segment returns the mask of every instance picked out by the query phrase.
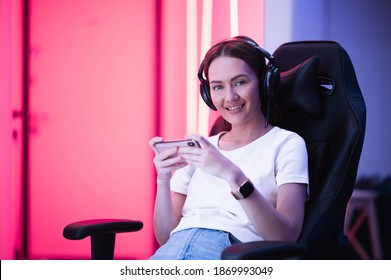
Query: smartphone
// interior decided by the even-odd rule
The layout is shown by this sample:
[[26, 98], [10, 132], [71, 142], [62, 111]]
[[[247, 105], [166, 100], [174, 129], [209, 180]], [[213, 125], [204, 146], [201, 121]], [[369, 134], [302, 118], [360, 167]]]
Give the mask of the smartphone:
[[166, 141], [156, 142], [154, 146], [159, 153], [167, 149], [175, 147], [196, 147], [201, 148], [201, 145], [196, 140], [192, 139], [181, 139], [179, 140], [174, 140]]

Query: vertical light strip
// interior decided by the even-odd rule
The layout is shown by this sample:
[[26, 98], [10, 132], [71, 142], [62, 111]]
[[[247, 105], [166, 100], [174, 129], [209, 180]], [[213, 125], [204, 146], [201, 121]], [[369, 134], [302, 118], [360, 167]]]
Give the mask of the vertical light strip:
[[231, 37], [233, 37], [239, 35], [239, 31], [238, 14], [238, 1], [236, 0], [230, 0], [230, 33]]
[[[201, 53], [200, 58], [203, 59], [207, 51], [210, 47], [212, 42], [212, 24], [213, 0], [203, 0], [202, 18], [201, 41]], [[205, 136], [208, 135], [209, 125], [209, 109], [203, 102], [202, 98], [199, 98], [198, 115], [198, 133]]]
[[193, 133], [197, 131], [197, 115], [198, 93], [197, 70], [198, 66], [197, 45], [197, 0], [187, 0], [186, 5], [186, 133]]

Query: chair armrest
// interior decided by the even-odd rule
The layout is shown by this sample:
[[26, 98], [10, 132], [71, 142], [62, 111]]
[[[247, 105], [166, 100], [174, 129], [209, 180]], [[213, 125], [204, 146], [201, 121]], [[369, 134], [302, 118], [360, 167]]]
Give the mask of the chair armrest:
[[63, 236], [68, 239], [75, 240], [83, 239], [86, 237], [91, 236], [91, 258], [97, 260], [106, 260], [113, 259], [114, 255], [115, 240], [117, 232], [118, 233], [139, 231], [143, 228], [143, 222], [125, 219], [95, 219], [93, 220], [86, 220], [68, 224], [63, 231]]
[[254, 241], [256, 242], [239, 243], [232, 245], [224, 250], [222, 254], [222, 260], [259, 260], [292, 259], [296, 259], [301, 257], [306, 251], [306, 246], [303, 244], [286, 242], [272, 241]]
[[86, 220], [73, 223], [69, 224], [64, 228], [63, 232], [63, 236], [68, 239], [74, 240], [78, 240], [92, 235], [117, 233], [138, 231], [142, 229], [143, 223], [139, 221], [130, 220], [126, 219], [95, 219], [91, 220]]

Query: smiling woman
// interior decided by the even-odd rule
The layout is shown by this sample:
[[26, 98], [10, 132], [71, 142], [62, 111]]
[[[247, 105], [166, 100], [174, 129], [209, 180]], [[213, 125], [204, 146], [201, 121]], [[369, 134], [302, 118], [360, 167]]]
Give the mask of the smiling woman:
[[[297, 134], [280, 128], [268, 123], [269, 111], [274, 85], [279, 81], [278, 69], [272, 65], [266, 67], [264, 53], [252, 39], [242, 36], [233, 38], [213, 46], [207, 53], [200, 67], [201, 95], [211, 109], [218, 111], [225, 120], [231, 124], [231, 129], [207, 138], [197, 134], [188, 135], [187, 139], [195, 139], [203, 148], [180, 147], [159, 153], [155, 151], [154, 163], [157, 171], [157, 190], [154, 217], [154, 228], [157, 239], [161, 246], [150, 259], [219, 259], [222, 251], [233, 243], [260, 240], [279, 240], [293, 242], [297, 240], [302, 228], [308, 180], [308, 170], [307, 155], [304, 140]], [[155, 137], [149, 142], [152, 148], [163, 138]]]
[[232, 57], [222, 56], [215, 59], [210, 65], [209, 71], [210, 85], [210, 92], [212, 101], [215, 106], [221, 115], [225, 120], [233, 125], [236, 125], [244, 121], [249, 121], [248, 117], [254, 118], [254, 121], [258, 122], [260, 117], [260, 121], [264, 122], [264, 117], [261, 110], [261, 103], [259, 91], [259, 85], [258, 78], [249, 66], [243, 60]]

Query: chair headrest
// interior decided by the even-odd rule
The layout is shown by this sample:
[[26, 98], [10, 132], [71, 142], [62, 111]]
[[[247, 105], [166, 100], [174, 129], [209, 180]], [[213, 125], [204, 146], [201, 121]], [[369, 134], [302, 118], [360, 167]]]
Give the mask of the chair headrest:
[[281, 79], [279, 89], [276, 97], [276, 101], [283, 113], [286, 114], [299, 112], [307, 114], [313, 117], [320, 117], [322, 114], [322, 110], [320, 96], [320, 91], [321, 89], [318, 75], [319, 58], [316, 56], [312, 56], [298, 65], [288, 70], [280, 73]]

